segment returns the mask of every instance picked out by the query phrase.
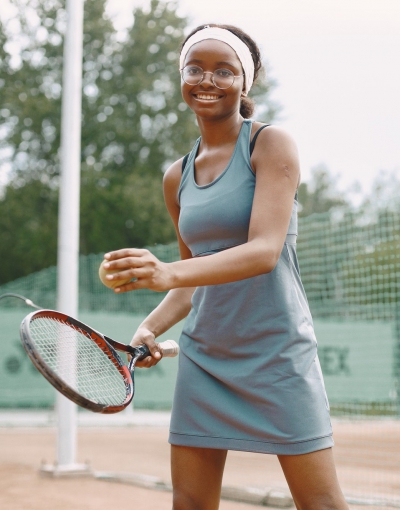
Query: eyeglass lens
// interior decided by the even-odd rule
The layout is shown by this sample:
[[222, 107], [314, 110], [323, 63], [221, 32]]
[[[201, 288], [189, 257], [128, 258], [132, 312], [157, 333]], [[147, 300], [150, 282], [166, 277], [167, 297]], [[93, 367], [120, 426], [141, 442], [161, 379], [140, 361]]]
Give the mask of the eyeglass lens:
[[[212, 74], [212, 81], [214, 85], [218, 88], [223, 89], [229, 88], [234, 83], [235, 76], [230, 70], [226, 69], [216, 69]], [[186, 66], [182, 71], [182, 77], [185, 82], [190, 85], [196, 85], [200, 83], [204, 78], [205, 73], [201, 67], [197, 66]]]

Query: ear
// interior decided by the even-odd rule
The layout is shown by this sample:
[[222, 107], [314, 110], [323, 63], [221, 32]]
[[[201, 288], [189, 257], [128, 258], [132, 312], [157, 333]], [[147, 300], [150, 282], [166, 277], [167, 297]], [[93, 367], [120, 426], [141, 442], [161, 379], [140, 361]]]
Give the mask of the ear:
[[243, 83], [242, 88], [241, 97], [245, 97], [247, 96], [247, 92], [245, 91], [246, 85], [246, 78], [244, 74], [243, 75]]

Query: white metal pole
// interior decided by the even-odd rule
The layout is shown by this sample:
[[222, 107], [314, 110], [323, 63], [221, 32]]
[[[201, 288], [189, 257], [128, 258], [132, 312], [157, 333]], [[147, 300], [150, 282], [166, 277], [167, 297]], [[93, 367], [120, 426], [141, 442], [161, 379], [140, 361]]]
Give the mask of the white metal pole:
[[[82, 58], [83, 22], [83, 0], [66, 0], [67, 23], [64, 46], [62, 108], [61, 127], [61, 173], [59, 203], [58, 236], [58, 256], [57, 309], [76, 318], [78, 311], [79, 227], [80, 173], [81, 121]], [[71, 402], [60, 394], [57, 394], [57, 418], [58, 426], [57, 449], [57, 462], [60, 469], [76, 466], [77, 414], [76, 405]]]

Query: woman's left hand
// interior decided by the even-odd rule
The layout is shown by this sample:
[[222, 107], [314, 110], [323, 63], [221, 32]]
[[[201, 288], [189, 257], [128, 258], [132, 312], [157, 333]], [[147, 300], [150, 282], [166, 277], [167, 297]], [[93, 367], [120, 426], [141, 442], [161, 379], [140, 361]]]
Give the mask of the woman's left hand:
[[172, 277], [171, 265], [167, 263], [163, 263], [148, 250], [144, 249], [127, 248], [107, 253], [104, 257], [107, 261], [104, 265], [105, 270], [117, 270], [119, 271], [106, 276], [107, 280], [114, 281], [135, 279], [132, 282], [116, 287], [115, 292], [121, 293], [133, 290], [144, 288], [155, 291], [165, 291], [171, 289]]

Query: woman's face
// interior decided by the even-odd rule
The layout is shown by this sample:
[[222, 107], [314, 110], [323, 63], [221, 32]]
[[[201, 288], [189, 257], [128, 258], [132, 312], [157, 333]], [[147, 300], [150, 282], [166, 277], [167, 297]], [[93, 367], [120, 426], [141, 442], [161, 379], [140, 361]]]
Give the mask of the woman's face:
[[197, 116], [210, 119], [213, 118], [217, 119], [229, 116], [233, 113], [238, 112], [240, 108], [240, 99], [244, 85], [244, 76], [239, 76], [235, 78], [232, 86], [226, 89], [219, 89], [212, 82], [212, 73], [218, 69], [229, 69], [235, 76], [244, 74], [241, 63], [234, 50], [227, 44], [223, 42], [215, 40], [205, 40], [192, 46], [187, 55], [183, 66], [194, 65], [201, 67], [206, 73], [201, 83], [197, 85], [188, 85], [182, 80], [181, 88], [182, 92], [182, 96], [184, 100]]

